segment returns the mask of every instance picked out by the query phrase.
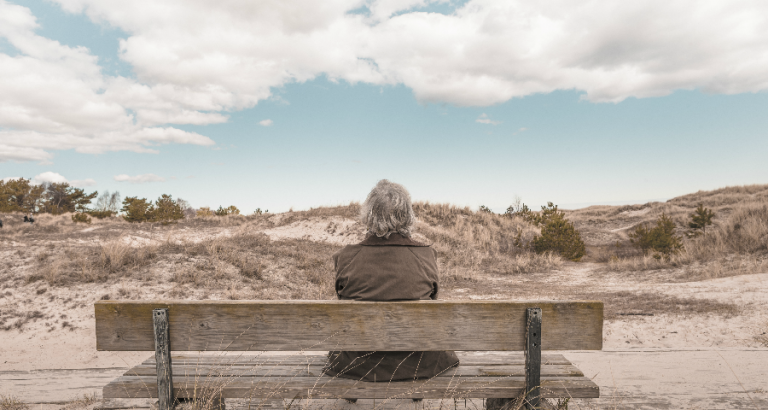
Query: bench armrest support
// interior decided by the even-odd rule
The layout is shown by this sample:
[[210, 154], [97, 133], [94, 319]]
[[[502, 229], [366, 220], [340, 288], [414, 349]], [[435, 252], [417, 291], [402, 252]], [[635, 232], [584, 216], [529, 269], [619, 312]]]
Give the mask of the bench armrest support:
[[171, 410], [174, 404], [171, 359], [170, 337], [168, 316], [170, 310], [166, 308], [153, 309], [153, 318], [155, 342], [155, 353], [157, 376], [158, 400], [158, 410]]
[[525, 360], [526, 398], [527, 408], [532, 409], [538, 409], [540, 398], [541, 370], [541, 338], [542, 310], [539, 308], [528, 308], [526, 314], [527, 318], [526, 323], [526, 339]]

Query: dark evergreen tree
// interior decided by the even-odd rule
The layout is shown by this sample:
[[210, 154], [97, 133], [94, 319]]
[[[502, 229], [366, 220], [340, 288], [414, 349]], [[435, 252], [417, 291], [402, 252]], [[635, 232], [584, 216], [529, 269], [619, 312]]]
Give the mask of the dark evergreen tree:
[[672, 254], [679, 252], [682, 248], [682, 243], [680, 238], [675, 233], [675, 224], [669, 217], [663, 214], [658, 218], [654, 227], [649, 229], [647, 224], [638, 225], [629, 235], [631, 243], [640, 248], [646, 254], [650, 251], [657, 252], [664, 257], [668, 257]]
[[129, 222], [148, 222], [153, 220], [154, 216], [154, 207], [152, 203], [147, 201], [145, 198], [127, 197], [123, 201], [123, 206], [120, 211], [124, 213], [123, 218]]
[[699, 203], [697, 208], [693, 213], [689, 215], [691, 220], [688, 224], [689, 228], [695, 230], [702, 230], [706, 234], [706, 225], [712, 225], [712, 220], [715, 215], [713, 211], [709, 209], [704, 207], [702, 203]]

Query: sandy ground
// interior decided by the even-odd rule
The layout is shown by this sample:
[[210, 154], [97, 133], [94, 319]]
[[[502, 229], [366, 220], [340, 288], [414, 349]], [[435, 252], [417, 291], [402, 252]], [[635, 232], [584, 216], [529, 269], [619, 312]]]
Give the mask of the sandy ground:
[[[600, 273], [596, 264], [568, 264], [561, 272], [533, 277], [541, 283], [561, 283], [609, 292], [623, 291], [665, 294], [679, 297], [708, 299], [737, 305], [739, 313], [731, 317], [716, 315], [681, 315], [629, 316], [604, 322], [604, 350], [600, 352], [572, 352], [565, 355], [600, 385], [604, 397], [599, 408], [768, 408], [768, 375], [764, 364], [768, 362], [768, 273], [764, 273], [685, 283], [668, 283], [661, 279], [647, 280], [626, 275]], [[106, 285], [79, 285], [66, 288], [51, 288], [42, 293], [34, 285], [0, 292], [0, 304], [22, 310], [39, 310], [45, 317], [30, 322], [20, 330], [0, 331], [0, 394], [11, 394], [31, 403], [50, 403], [64, 401], [85, 393], [99, 393], [100, 387], [127, 368], [147, 358], [151, 352], [96, 352], [92, 304], [105, 293], [118, 294], [119, 284]], [[343, 244], [359, 242], [361, 235], [354, 222], [340, 218], [317, 218], [263, 231], [272, 238], [299, 238]], [[508, 299], [503, 289], [525, 285], [525, 277], [494, 277], [498, 292], [468, 288], [448, 289], [441, 294], [441, 299]], [[202, 235], [198, 232], [176, 232], [187, 240], [201, 240], [209, 235], [232, 235], [236, 229], [221, 229]], [[149, 241], [169, 240], [161, 235], [136, 234], [123, 240], [139, 244]], [[2, 244], [0, 256], [26, 248], [27, 244], [9, 241]], [[568, 299], [567, 293], [552, 298]]]

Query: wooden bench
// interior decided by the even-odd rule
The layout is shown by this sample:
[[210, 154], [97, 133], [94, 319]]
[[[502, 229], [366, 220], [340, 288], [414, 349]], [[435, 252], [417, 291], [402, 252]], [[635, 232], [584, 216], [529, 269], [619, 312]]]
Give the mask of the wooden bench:
[[[600, 350], [602, 346], [603, 303], [594, 301], [414, 301], [392, 302], [307, 301], [100, 301], [95, 304], [97, 349], [101, 351], [155, 351], [155, 356], [132, 368], [103, 388], [103, 398], [157, 398], [160, 410], [169, 410], [178, 398], [215, 400], [223, 408], [224, 398], [241, 398], [265, 400], [328, 399], [354, 398], [365, 399], [451, 399], [484, 398], [487, 408], [497, 408], [514, 399], [524, 397], [529, 407], [537, 407], [540, 398], [599, 398], [599, 387], [560, 354], [541, 354], [541, 350]], [[385, 382], [368, 382], [326, 376], [320, 371], [327, 358], [319, 350], [373, 351], [457, 350], [462, 364], [428, 380]], [[204, 354], [211, 351], [240, 353]], [[171, 355], [172, 350], [189, 353]], [[500, 353], [467, 353], [463, 351]]]

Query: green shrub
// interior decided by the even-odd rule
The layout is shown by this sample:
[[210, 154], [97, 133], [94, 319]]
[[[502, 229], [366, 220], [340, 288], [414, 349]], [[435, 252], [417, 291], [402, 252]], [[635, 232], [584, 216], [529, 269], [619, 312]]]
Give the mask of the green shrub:
[[143, 198], [140, 199], [136, 197], [126, 197], [123, 201], [123, 206], [120, 210], [126, 214], [122, 217], [129, 222], [148, 222], [153, 220], [154, 207], [152, 203]]
[[215, 215], [219, 216], [234, 215], [238, 215], [240, 214], [240, 210], [236, 207], [232, 205], [226, 208], [219, 207], [218, 210], [214, 211]]
[[574, 261], [579, 261], [585, 254], [585, 245], [581, 238], [579, 233], [571, 222], [566, 220], [563, 213], [557, 213], [549, 217], [543, 224], [541, 231], [541, 235], [534, 237], [532, 244], [534, 251], [539, 254], [550, 251], [556, 252], [565, 258]]
[[479, 207], [479, 211], [485, 213], [493, 213], [491, 209], [484, 205], [482, 205]]
[[536, 215], [527, 205], [521, 202], [518, 197], [515, 204], [509, 206], [506, 210], [504, 214], [506, 216], [511, 217], [520, 216], [524, 221], [532, 222]]
[[77, 212], [79, 213], [73, 213], [71, 217], [73, 222], [76, 223], [82, 223], [91, 224], [91, 219], [87, 214], [82, 212]]
[[98, 219], [102, 219], [113, 216], [115, 212], [107, 210], [90, 210], [85, 212], [89, 215]]
[[170, 224], [176, 221], [184, 218], [184, 213], [180, 205], [169, 195], [163, 194], [155, 203], [152, 221], [160, 222], [164, 225]]
[[556, 252], [565, 258], [574, 261], [579, 261], [585, 254], [585, 245], [578, 232], [572, 223], [565, 218], [565, 214], [559, 210], [551, 201], [546, 207], [542, 206], [542, 210], [538, 215], [530, 212], [522, 216], [531, 223], [541, 226], [541, 236], [537, 235], [532, 242], [532, 246], [535, 252], [540, 254], [546, 252]]
[[705, 235], [706, 233], [706, 225], [712, 225], [712, 220], [715, 215], [713, 211], [709, 209], [704, 207], [702, 203], [699, 203], [697, 208], [693, 213], [689, 215], [691, 220], [687, 225], [695, 232], [701, 229]]
[[196, 212], [196, 217], [204, 217], [215, 216], [214, 211], [213, 211], [208, 207], [200, 207]]
[[630, 240], [636, 247], [641, 248], [646, 255], [651, 251], [658, 252], [653, 256], [659, 259], [663, 256], [667, 257], [672, 254], [679, 252], [682, 247], [681, 239], [674, 233], [675, 225], [673, 221], [666, 214], [662, 213], [662, 215], [657, 219], [655, 227], [649, 229], [647, 224], [637, 225], [633, 231], [629, 233]]

